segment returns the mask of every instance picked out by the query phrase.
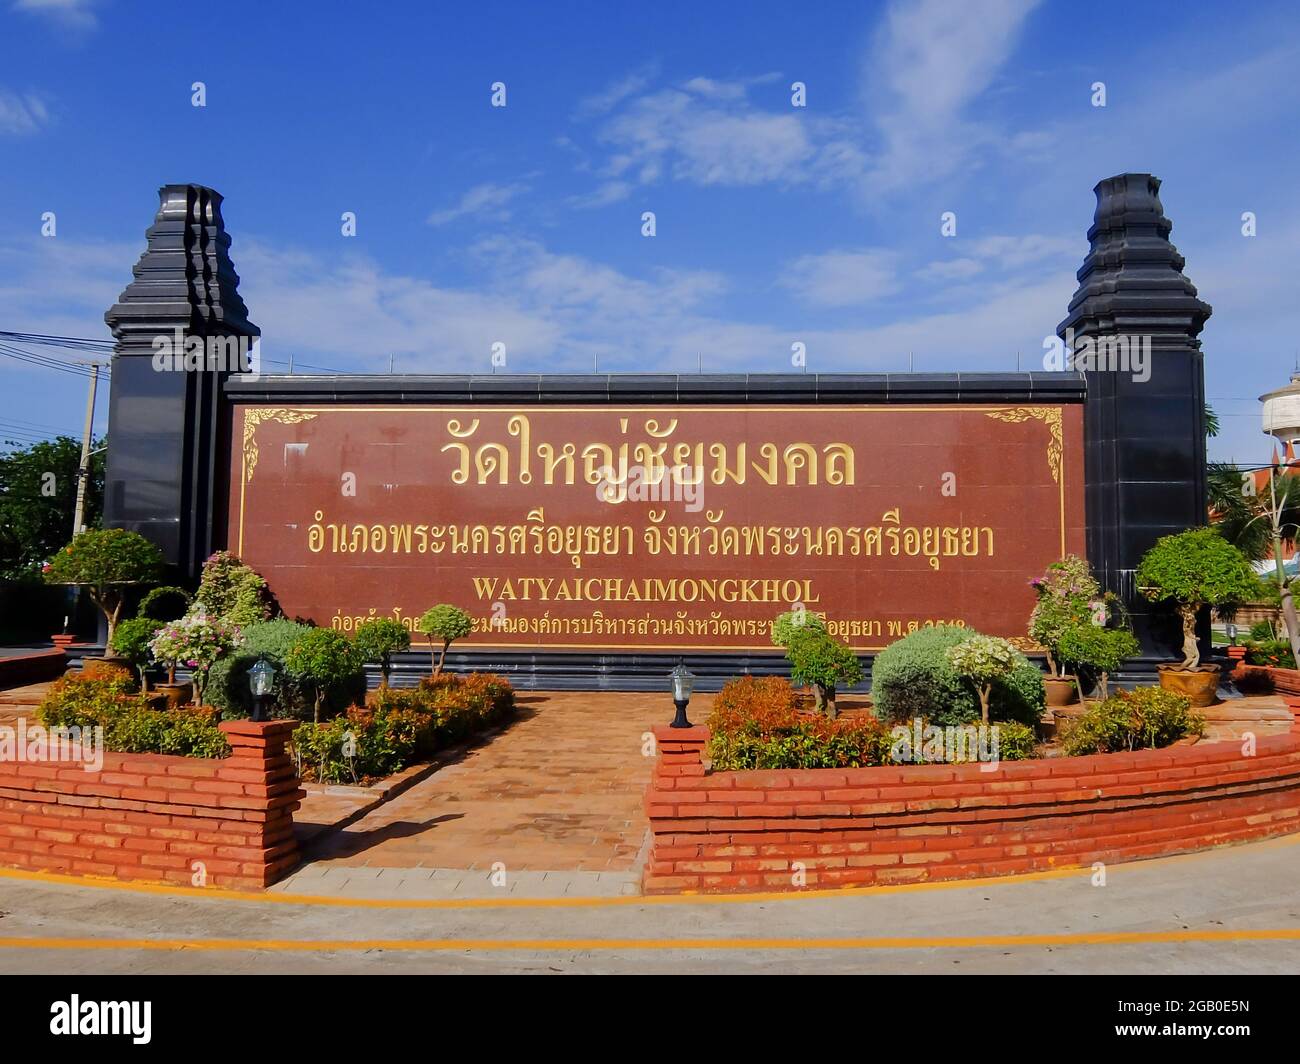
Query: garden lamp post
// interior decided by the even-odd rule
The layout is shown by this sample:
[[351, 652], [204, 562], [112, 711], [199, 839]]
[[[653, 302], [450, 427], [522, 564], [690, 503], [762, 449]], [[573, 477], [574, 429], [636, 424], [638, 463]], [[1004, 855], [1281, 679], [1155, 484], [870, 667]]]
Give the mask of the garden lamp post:
[[258, 660], [249, 670], [248, 678], [254, 704], [252, 719], [256, 721], [267, 721], [266, 707], [273, 693], [276, 671], [272, 665], [263, 658]]
[[675, 728], [689, 728], [693, 726], [686, 717], [686, 710], [693, 688], [695, 677], [680, 661], [670, 674], [672, 684], [673, 698], [676, 709], [676, 716], [669, 727]]

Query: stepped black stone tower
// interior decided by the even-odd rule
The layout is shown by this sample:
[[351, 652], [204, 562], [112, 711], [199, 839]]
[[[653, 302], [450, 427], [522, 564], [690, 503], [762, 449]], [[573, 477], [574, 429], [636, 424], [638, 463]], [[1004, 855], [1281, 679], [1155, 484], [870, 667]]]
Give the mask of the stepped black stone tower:
[[1171, 649], [1179, 643], [1171, 618], [1152, 608], [1136, 589], [1132, 575], [1144, 552], [1162, 535], [1205, 524], [1205, 404], [1202, 351], [1198, 336], [1212, 311], [1183, 272], [1184, 258], [1168, 239], [1172, 226], [1158, 197], [1161, 181], [1150, 174], [1125, 173], [1096, 184], [1097, 208], [1088, 236], [1092, 247], [1077, 274], [1079, 285], [1057, 334], [1068, 343], [1067, 330], [1073, 330], [1074, 344], [1106, 337], [1150, 337], [1150, 379], [1138, 380], [1132, 372], [1084, 366], [1088, 393], [1085, 410], [1085, 471], [1088, 557], [1104, 587], [1121, 595], [1131, 612], [1144, 654], [1130, 675], [1177, 656]]
[[230, 241], [221, 214], [222, 196], [208, 187], [174, 183], [160, 188], [160, 206], [153, 225], [147, 230], [147, 248], [134, 268], [134, 280], [104, 317], [117, 342], [112, 367], [110, 410], [111, 439], [106, 476], [105, 525], [134, 529], [159, 545], [183, 578], [193, 578], [213, 547], [212, 502], [221, 382], [229, 373], [217, 369], [192, 372], [159, 370], [154, 367], [155, 339], [173, 340], [178, 329], [187, 337], [254, 338], [261, 331], [249, 321], [229, 252]]

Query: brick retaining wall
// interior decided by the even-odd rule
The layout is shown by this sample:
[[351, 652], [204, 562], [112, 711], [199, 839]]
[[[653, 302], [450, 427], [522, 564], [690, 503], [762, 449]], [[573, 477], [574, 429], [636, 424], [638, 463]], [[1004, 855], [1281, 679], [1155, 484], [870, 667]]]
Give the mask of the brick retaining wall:
[[[702, 759], [709, 732], [703, 727], [679, 730], [656, 728], [660, 757], [646, 799], [653, 844], [642, 884], [646, 892], [773, 890], [927, 881], [1002, 875], [1158, 856], [1300, 831], [1300, 733], [1258, 738], [1256, 756], [1244, 757], [1240, 743], [1212, 743], [1119, 754], [1002, 763], [996, 772], [982, 773], [978, 765], [799, 770], [706, 772]], [[796, 861], [804, 867], [802, 884], [795, 884]]]
[[62, 649], [35, 650], [25, 654], [0, 657], [0, 689], [38, 683], [55, 679], [63, 675], [67, 664], [67, 656]]
[[277, 880], [298, 862], [292, 815], [304, 794], [285, 746], [296, 724], [292, 721], [258, 722], [234, 721], [221, 724], [233, 751], [226, 759], [202, 759], [163, 755], [105, 753], [101, 772], [86, 772], [78, 763], [0, 761], [0, 865], [35, 870], [233, 888], [261, 888]]

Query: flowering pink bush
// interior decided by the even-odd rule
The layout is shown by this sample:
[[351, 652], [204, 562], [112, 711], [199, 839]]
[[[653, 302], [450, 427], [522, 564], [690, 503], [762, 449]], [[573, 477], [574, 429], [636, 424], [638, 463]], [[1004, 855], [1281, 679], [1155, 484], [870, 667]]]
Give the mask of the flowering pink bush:
[[173, 670], [181, 663], [193, 670], [195, 686], [195, 705], [202, 705], [210, 668], [219, 658], [240, 644], [242, 637], [239, 628], [207, 617], [201, 610], [162, 626], [149, 645], [154, 659]]

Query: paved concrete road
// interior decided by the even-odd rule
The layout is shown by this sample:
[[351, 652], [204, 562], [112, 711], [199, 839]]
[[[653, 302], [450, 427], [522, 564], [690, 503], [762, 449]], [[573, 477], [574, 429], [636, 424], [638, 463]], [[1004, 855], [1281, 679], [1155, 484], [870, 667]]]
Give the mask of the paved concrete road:
[[507, 904], [466, 901], [353, 900], [269, 901], [65, 884], [0, 876], [0, 972], [12, 973], [255, 972], [259, 973], [590, 972], [1197, 973], [1300, 972], [1300, 836], [1250, 846], [1108, 868], [1106, 886], [1093, 886], [1090, 871], [972, 885], [889, 888], [828, 896], [755, 900], [602, 898], [579, 904], [541, 899]]

